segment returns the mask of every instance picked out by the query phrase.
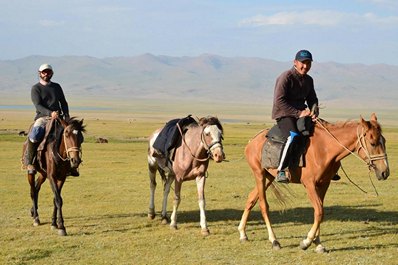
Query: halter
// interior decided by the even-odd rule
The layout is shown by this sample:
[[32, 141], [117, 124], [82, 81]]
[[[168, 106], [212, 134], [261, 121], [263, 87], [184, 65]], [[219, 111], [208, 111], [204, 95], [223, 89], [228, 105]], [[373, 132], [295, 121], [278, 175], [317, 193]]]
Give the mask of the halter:
[[221, 140], [215, 141], [210, 143], [212, 144], [208, 145], [207, 144], [205, 140], [205, 137], [204, 132], [205, 128], [203, 128], [201, 134], [201, 142], [203, 143], [205, 150], [207, 150], [208, 155], [212, 157], [213, 155], [212, 151], [217, 148], [219, 147], [222, 148], [223, 146]]
[[[316, 122], [334, 139], [337, 143], [350, 153], [365, 163], [366, 163], [369, 169], [374, 169], [375, 167], [373, 163], [374, 161], [379, 160], [386, 159], [388, 154], [384, 153], [375, 155], [371, 155], [368, 150], [366, 146], [366, 141], [364, 131], [362, 127], [361, 134], [359, 128], [360, 126], [357, 127], [357, 141], [355, 147], [357, 154], [353, 152], [346, 147], [342, 144], [340, 142], [319, 120], [320, 119], [316, 118]], [[362, 148], [365, 153], [367, 159], [362, 159], [364, 158], [360, 157], [359, 152]]]
[[65, 134], [65, 130], [63, 133], [63, 140], [65, 148], [65, 152], [67, 156], [68, 157], [64, 158], [60, 155], [58, 151], [57, 152], [58, 155], [61, 160], [65, 162], [70, 160], [70, 154], [68, 153], [76, 151], [79, 152], [79, 156], [81, 159], [82, 155], [82, 151], [81, 147], [73, 146], [74, 147], [69, 147], [68, 148]]
[[359, 125], [357, 128], [357, 135], [358, 139], [356, 145], [357, 146], [358, 146], [357, 150], [358, 156], [361, 149], [363, 149], [368, 161], [364, 160], [366, 159], [361, 159], [366, 162], [369, 168], [375, 168], [373, 162], [379, 160], [383, 160], [387, 158], [387, 154], [385, 153], [375, 155], [371, 155], [368, 150], [366, 145], [366, 141], [363, 127], [361, 133], [359, 133]]
[[177, 126], [179, 130], [181, 136], [184, 143], [187, 147], [190, 152], [191, 155], [195, 160], [203, 162], [208, 160], [213, 156], [212, 151], [213, 150], [218, 147], [221, 147], [222, 149], [222, 145], [221, 141], [222, 140], [213, 142], [209, 145], [208, 146], [205, 140], [204, 131], [205, 128], [201, 126], [202, 127], [201, 136], [201, 142], [207, 152], [207, 157], [202, 159], [195, 156], [190, 148], [187, 144], [185, 140], [185, 138], [181, 128], [179, 124], [177, 122]]

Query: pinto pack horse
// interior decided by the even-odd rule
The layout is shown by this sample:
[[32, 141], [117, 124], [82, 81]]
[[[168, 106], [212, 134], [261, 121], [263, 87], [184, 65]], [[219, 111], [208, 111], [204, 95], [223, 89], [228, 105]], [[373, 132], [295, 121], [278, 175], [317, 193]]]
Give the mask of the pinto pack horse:
[[[291, 183], [302, 183], [306, 190], [309, 199], [314, 209], [314, 222], [305, 239], [299, 245], [305, 251], [313, 242], [316, 246], [316, 252], [321, 253], [327, 251], [320, 241], [320, 225], [324, 215], [324, 199], [332, 178], [338, 171], [342, 159], [351, 154], [355, 155], [366, 163], [370, 170], [374, 170], [378, 180], [386, 180], [390, 174], [386, 151], [385, 140], [382, 134], [381, 126], [377, 121], [376, 115], [372, 113], [370, 121], [366, 121], [361, 117], [359, 121], [343, 122], [332, 124], [317, 118], [314, 134], [310, 139], [306, 154], [306, 167], [291, 169]], [[251, 210], [259, 200], [260, 210], [268, 231], [268, 238], [272, 245], [273, 249], [280, 249], [281, 247], [272, 228], [271, 221], [269, 217], [269, 206], [266, 197], [266, 190], [272, 185], [277, 172], [276, 169], [265, 169], [261, 167], [262, 148], [266, 140], [267, 129], [252, 138], [245, 149], [245, 155], [248, 163], [255, 177], [256, 185], [249, 195], [246, 204], [238, 229], [240, 234], [240, 241], [247, 241], [246, 225]]]
[[[47, 122], [45, 138], [39, 148], [35, 165], [37, 170], [40, 173], [36, 180], [35, 174], [28, 174], [28, 181], [31, 187], [30, 192], [33, 205], [31, 209], [31, 215], [33, 218], [33, 225], [36, 226], [40, 225], [40, 221], [38, 211], [38, 196], [42, 184], [48, 179], [54, 195], [54, 205], [51, 225], [52, 229], [58, 229], [58, 234], [64, 236], [67, 234], [65, 229], [62, 211], [63, 201], [61, 195], [61, 191], [67, 176], [71, 168], [78, 168], [82, 161], [81, 158], [82, 152], [81, 145], [84, 139], [83, 134], [85, 127], [82, 120], [78, 120], [74, 118], [64, 120], [57, 118]], [[26, 149], [26, 142], [23, 149], [23, 157]]]
[[156, 185], [156, 171], [160, 173], [164, 184], [162, 209], [161, 213], [162, 223], [167, 224], [169, 220], [167, 216], [167, 200], [171, 185], [175, 181], [173, 208], [171, 216], [170, 227], [177, 230], [177, 211], [181, 201], [181, 186], [184, 181], [192, 180], [196, 180], [200, 213], [200, 221], [201, 231], [203, 235], [209, 235], [209, 230], [207, 224], [205, 212], [205, 198], [204, 191], [207, 171], [210, 158], [218, 163], [223, 161], [225, 157], [222, 144], [223, 134], [223, 129], [221, 124], [216, 117], [205, 117], [187, 126], [185, 132], [180, 131], [181, 135], [181, 139], [175, 148], [174, 159], [171, 170], [167, 172], [160, 167], [157, 158], [153, 156], [154, 150], [153, 145], [161, 130], [161, 129], [156, 130], [149, 138], [148, 159], [148, 164], [150, 183], [150, 199], [148, 217], [153, 220], [155, 216], [155, 209], [154, 200]]

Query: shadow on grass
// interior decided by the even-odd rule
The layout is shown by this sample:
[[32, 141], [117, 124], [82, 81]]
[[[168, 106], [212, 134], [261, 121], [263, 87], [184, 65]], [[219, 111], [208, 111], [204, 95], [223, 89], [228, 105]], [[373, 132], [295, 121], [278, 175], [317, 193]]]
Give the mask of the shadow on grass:
[[[381, 205], [372, 205], [368, 206], [364, 205], [358, 206], [334, 206], [324, 207], [325, 214], [324, 221], [345, 221], [368, 222], [390, 223], [394, 225], [398, 224], [398, 212], [388, 211], [379, 211], [373, 208]], [[299, 224], [312, 224], [314, 211], [311, 207], [301, 207], [280, 211], [270, 211], [270, 217], [273, 224], [278, 224], [292, 222]], [[208, 222], [227, 221], [240, 221], [243, 211], [244, 210], [230, 209], [216, 209], [214, 210], [207, 210], [206, 214]], [[178, 212], [178, 220], [180, 223], [189, 222], [197, 222], [199, 219], [199, 208], [198, 211], [184, 211]], [[256, 221], [263, 222], [260, 210], [252, 210], [248, 221]]]

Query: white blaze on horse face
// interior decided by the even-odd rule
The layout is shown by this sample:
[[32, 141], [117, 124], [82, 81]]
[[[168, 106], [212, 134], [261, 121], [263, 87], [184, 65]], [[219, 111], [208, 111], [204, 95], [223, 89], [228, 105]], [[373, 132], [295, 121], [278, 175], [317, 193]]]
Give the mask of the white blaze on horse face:
[[80, 132], [78, 130], [74, 130], [71, 132], [75, 135], [76, 135]]
[[216, 126], [218, 125], [209, 125], [211, 126], [207, 126], [204, 130], [205, 135], [209, 135], [210, 136], [212, 140], [210, 144], [208, 144], [208, 148], [210, 145], [210, 152], [214, 161], [219, 162], [221, 162], [224, 158], [223, 148], [221, 143], [222, 139], [222, 134], [221, 130]]

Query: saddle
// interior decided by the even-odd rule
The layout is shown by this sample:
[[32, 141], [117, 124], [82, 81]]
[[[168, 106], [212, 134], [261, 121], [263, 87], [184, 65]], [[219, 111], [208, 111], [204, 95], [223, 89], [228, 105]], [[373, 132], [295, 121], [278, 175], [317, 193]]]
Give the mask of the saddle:
[[197, 121], [189, 115], [188, 116], [180, 119], [174, 119], [169, 121], [160, 132], [153, 145], [155, 152], [153, 155], [154, 157], [165, 158], [171, 162], [171, 164], [174, 159], [174, 154], [173, 149], [175, 151], [176, 147], [181, 143], [182, 138], [181, 131], [183, 135], [186, 131], [188, 126], [193, 123], [197, 124]]
[[[300, 133], [300, 135], [296, 137], [295, 142], [290, 151], [289, 156], [290, 158], [288, 167], [290, 168], [305, 167], [305, 155], [309, 142], [309, 137], [313, 135], [314, 125], [310, 117], [303, 117], [297, 120], [297, 127]], [[278, 168], [280, 162], [281, 154], [287, 139], [282, 133], [278, 126], [274, 125], [268, 132], [265, 137], [267, 137], [267, 140], [263, 146], [262, 151], [262, 156], [261, 163], [263, 168]]]
[[[42, 156], [47, 148], [48, 146], [49, 141], [51, 141], [55, 139], [61, 139], [61, 135], [64, 129], [60, 128], [60, 127], [56, 129], [55, 123], [58, 122], [55, 120], [51, 120], [53, 121], [48, 122], [46, 126], [46, 131], [45, 135], [40, 143], [37, 143], [37, 149], [36, 158], [34, 159], [34, 163], [41, 168], [45, 169], [45, 160]], [[23, 145], [23, 153], [21, 161], [22, 165], [21, 169], [26, 171], [27, 165], [27, 143], [28, 139], [27, 137]], [[28, 136], [33, 127], [33, 123], [32, 123], [28, 131]], [[55, 142], [56, 146], [60, 144]]]

